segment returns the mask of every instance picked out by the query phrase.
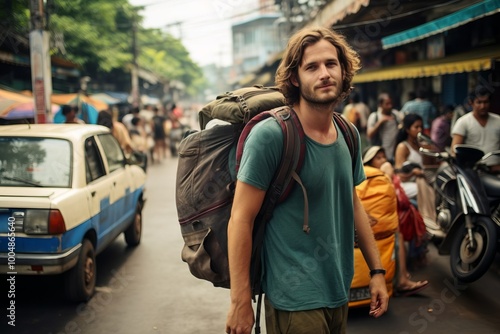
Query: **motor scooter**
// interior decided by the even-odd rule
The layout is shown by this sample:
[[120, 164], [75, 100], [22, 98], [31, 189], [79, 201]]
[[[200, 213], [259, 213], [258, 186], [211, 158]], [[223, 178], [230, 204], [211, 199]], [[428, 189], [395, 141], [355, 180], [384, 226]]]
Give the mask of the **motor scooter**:
[[[500, 246], [498, 238], [500, 234], [500, 176], [491, 174], [486, 163], [492, 156], [500, 156], [500, 150], [484, 154], [479, 148], [469, 145], [461, 144], [454, 147], [455, 152], [454, 156], [447, 152], [440, 152], [425, 148], [420, 148], [421, 153], [433, 157], [442, 162], [437, 171], [433, 183], [436, 195], [436, 223], [434, 227], [427, 223], [427, 231], [434, 240], [440, 255], [450, 255], [450, 264], [453, 275], [461, 282], [468, 283], [476, 281], [488, 270]], [[432, 139], [420, 133], [418, 139], [428, 144], [433, 145]]]

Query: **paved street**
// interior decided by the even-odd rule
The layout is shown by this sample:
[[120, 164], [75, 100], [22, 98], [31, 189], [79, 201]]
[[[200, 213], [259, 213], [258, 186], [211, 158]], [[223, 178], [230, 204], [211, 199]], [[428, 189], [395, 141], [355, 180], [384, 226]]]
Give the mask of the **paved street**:
[[[6, 325], [5, 304], [3, 300], [0, 333], [38, 333], [42, 334], [83, 333], [101, 334], [116, 333], [124, 334], [147, 333], [175, 334], [182, 333], [224, 334], [224, 326], [229, 297], [227, 290], [214, 288], [208, 283], [193, 278], [180, 258], [183, 241], [180, 234], [175, 207], [174, 184], [176, 169], [176, 159], [169, 159], [158, 165], [150, 166], [147, 185], [147, 202], [144, 213], [144, 232], [141, 244], [136, 249], [128, 249], [121, 235], [107, 250], [98, 256], [98, 292], [88, 304], [74, 304], [65, 301], [60, 288], [62, 280], [56, 277], [16, 277], [16, 329]], [[413, 274], [415, 279], [429, 279], [432, 285], [419, 296], [391, 299], [390, 312], [379, 319], [369, 318], [367, 309], [351, 310], [349, 318], [349, 333], [430, 333], [500, 333], [500, 257], [496, 261], [494, 267], [479, 281], [466, 287], [456, 287], [451, 279], [447, 257], [439, 257], [431, 247], [430, 264], [423, 271]], [[2, 294], [6, 293], [5, 280], [2, 275]]]

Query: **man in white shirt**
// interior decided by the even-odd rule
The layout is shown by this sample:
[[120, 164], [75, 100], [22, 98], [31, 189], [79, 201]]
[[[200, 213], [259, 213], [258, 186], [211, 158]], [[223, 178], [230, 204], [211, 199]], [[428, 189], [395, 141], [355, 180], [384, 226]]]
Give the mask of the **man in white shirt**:
[[[472, 107], [472, 111], [459, 118], [453, 128], [452, 133], [453, 137], [451, 146], [453, 151], [454, 147], [458, 144], [464, 144], [473, 145], [482, 150], [485, 154], [500, 149], [500, 116], [490, 112], [490, 102], [491, 94], [486, 87], [481, 86], [476, 88], [470, 99], [470, 103]], [[500, 172], [500, 157], [490, 157], [487, 162], [491, 171]]]
[[367, 123], [367, 136], [372, 146], [380, 146], [384, 148], [388, 161], [393, 162], [396, 143], [396, 137], [399, 130], [398, 127], [401, 120], [401, 115], [397, 110], [393, 109], [393, 105], [390, 96], [386, 93], [379, 94], [378, 103], [379, 105], [377, 111], [370, 114]]

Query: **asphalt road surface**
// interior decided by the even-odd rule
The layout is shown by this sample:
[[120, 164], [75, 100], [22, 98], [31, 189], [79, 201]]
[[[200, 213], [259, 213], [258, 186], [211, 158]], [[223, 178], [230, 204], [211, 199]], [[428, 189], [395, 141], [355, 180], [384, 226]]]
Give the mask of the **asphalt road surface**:
[[[61, 277], [16, 277], [16, 294], [15, 327], [8, 325], [6, 298], [2, 298], [0, 333], [72, 334], [77, 333], [106, 334], [110, 333], [131, 334], [153, 333], [164, 334], [191, 333], [224, 334], [226, 312], [229, 304], [229, 294], [227, 290], [215, 288], [209, 283], [194, 278], [180, 258], [183, 242], [180, 234], [175, 207], [174, 188], [176, 169], [176, 158], [170, 158], [157, 165], [151, 165], [148, 171], [147, 201], [143, 217], [144, 223], [142, 244], [135, 248], [128, 248], [121, 236], [107, 249], [97, 257], [97, 292], [89, 303], [71, 303], [64, 300]], [[430, 247], [428, 266], [413, 273], [414, 279], [428, 279], [432, 284], [419, 295], [391, 299], [389, 313], [378, 319], [369, 318], [367, 308], [349, 310], [348, 333], [393, 333], [400, 334], [469, 333], [474, 334], [500, 333], [500, 256], [496, 259], [494, 265], [486, 275], [476, 282], [467, 286], [456, 285], [452, 280], [447, 257], [438, 256], [434, 248]], [[1, 276], [1, 293], [7, 295], [6, 276]]]

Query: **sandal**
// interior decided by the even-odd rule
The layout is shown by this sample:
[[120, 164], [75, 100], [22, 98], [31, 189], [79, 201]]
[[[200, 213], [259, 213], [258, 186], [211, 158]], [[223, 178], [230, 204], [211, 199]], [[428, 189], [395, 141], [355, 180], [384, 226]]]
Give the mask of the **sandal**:
[[412, 282], [414, 283], [410, 286], [404, 287], [397, 287], [395, 290], [395, 296], [399, 296], [404, 297], [413, 295], [428, 287], [429, 283], [427, 280], [423, 280], [425, 281]]

